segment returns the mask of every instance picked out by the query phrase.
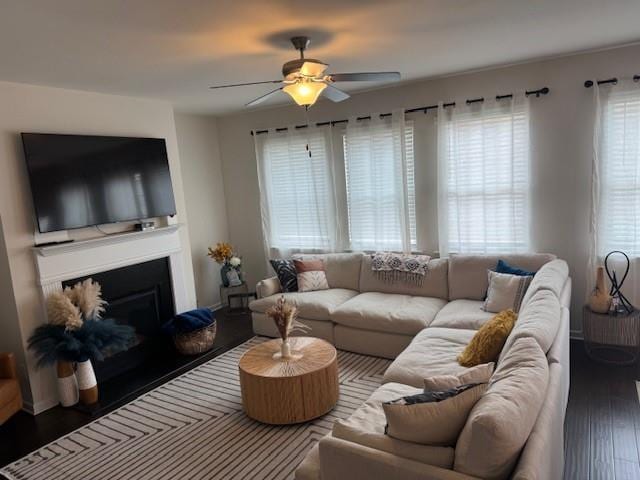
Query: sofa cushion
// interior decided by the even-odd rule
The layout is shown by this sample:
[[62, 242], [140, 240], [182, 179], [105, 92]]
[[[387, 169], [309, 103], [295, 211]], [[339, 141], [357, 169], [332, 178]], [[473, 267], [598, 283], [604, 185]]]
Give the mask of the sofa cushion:
[[546, 357], [533, 338], [521, 338], [516, 341], [494, 373], [486, 392], [472, 410], [456, 444], [454, 470], [481, 478], [499, 480], [508, 478], [531, 432], [542, 406], [545, 397], [549, 379], [549, 369]]
[[502, 350], [500, 359], [504, 358], [517, 339], [522, 338], [530, 337], [534, 339], [545, 354], [548, 352], [556, 337], [560, 326], [561, 318], [561, 307], [558, 299], [553, 292], [546, 290], [540, 290], [534, 294], [530, 300], [520, 313], [517, 321]]
[[433, 259], [428, 262], [428, 270], [421, 285], [417, 285], [410, 282], [397, 281], [393, 282], [388, 282], [376, 276], [371, 267], [372, 260], [371, 255], [363, 255], [362, 262], [359, 288], [361, 292], [374, 292], [389, 293], [438, 298], [444, 299], [448, 299], [448, 284], [447, 279], [448, 267], [448, 263], [447, 259]]
[[405, 385], [393, 383], [389, 383], [378, 388], [363, 405], [356, 409], [350, 417], [344, 420], [337, 420], [333, 427], [333, 436], [345, 440], [410, 459], [449, 469], [453, 463], [454, 448], [423, 445], [396, 439], [385, 434], [386, 419], [382, 405], [385, 402], [392, 401], [404, 396], [419, 393], [423, 390]]
[[498, 255], [458, 255], [452, 254], [449, 258], [449, 270], [448, 274], [449, 292], [449, 299], [452, 300], [465, 298], [475, 300], [484, 300], [488, 286], [487, 270], [492, 270], [497, 266], [497, 262], [501, 259], [512, 265], [516, 265], [520, 268], [526, 270], [537, 271], [546, 263], [556, 258], [551, 254], [520, 254]]
[[447, 303], [437, 314], [430, 326], [435, 327], [470, 329], [477, 330], [495, 315], [482, 309], [484, 301], [477, 300], [459, 299]]
[[330, 288], [340, 288], [352, 290], [359, 290], [360, 272], [363, 253], [334, 253], [332, 254], [299, 254], [293, 255], [293, 259], [302, 259], [306, 260], [315, 259], [319, 259], [323, 260], [328, 284]]
[[439, 310], [446, 304], [445, 300], [437, 298], [419, 297], [404, 295], [372, 292], [368, 292], [356, 296], [334, 309], [330, 317], [335, 323], [355, 328], [409, 335], [415, 335], [430, 324]]
[[564, 260], [556, 259], [541, 267], [534, 277], [523, 299], [522, 304], [523, 308], [529, 302], [534, 294], [540, 290], [548, 290], [554, 293], [559, 300], [563, 289], [569, 274], [568, 264]]
[[449, 446], [454, 446], [472, 408], [487, 389], [488, 383], [477, 383], [456, 386], [445, 390], [434, 391], [428, 390], [412, 395], [406, 395], [394, 400], [382, 403], [387, 422], [386, 433], [393, 438], [426, 445]]
[[440, 375], [457, 374], [468, 369], [459, 365], [456, 359], [457, 355], [462, 352], [476, 332], [472, 330], [438, 328], [430, 327], [418, 333], [411, 343], [396, 359], [387, 370], [383, 377], [383, 383], [395, 382], [413, 386], [419, 388], [423, 386], [425, 378]]
[[267, 309], [274, 305], [280, 296], [284, 296], [287, 301], [292, 303], [298, 307], [298, 315], [303, 318], [315, 320], [324, 320], [328, 321], [333, 310], [337, 307], [358, 294], [358, 292], [352, 290], [333, 288], [334, 289], [306, 292], [293, 292], [278, 294], [252, 301], [249, 306], [252, 312], [265, 313]]

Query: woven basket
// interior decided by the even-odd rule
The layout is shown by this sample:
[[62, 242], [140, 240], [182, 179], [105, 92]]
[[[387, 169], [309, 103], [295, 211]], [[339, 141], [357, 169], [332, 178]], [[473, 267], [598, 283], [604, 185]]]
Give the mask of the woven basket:
[[211, 325], [192, 332], [175, 334], [173, 338], [175, 346], [179, 353], [186, 355], [193, 355], [200, 354], [209, 350], [213, 347], [216, 334], [216, 322], [214, 321]]

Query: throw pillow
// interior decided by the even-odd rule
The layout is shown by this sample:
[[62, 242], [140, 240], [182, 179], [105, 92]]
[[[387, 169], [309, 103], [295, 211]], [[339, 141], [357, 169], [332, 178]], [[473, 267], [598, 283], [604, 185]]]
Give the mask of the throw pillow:
[[280, 283], [283, 292], [294, 292], [298, 291], [297, 278], [297, 274], [295, 266], [292, 260], [281, 260], [270, 260], [270, 263], [276, 274]]
[[492, 319], [487, 322], [478, 330], [465, 349], [457, 358], [460, 365], [467, 367], [471, 367], [482, 364], [492, 362], [496, 362], [507, 339], [515, 324], [517, 316], [513, 310], [506, 310], [495, 315]]
[[329, 289], [325, 271], [324, 262], [321, 260], [297, 260], [293, 260], [296, 269], [297, 275], [298, 291], [301, 292], [324, 290]]
[[508, 309], [512, 309], [516, 312], [518, 312], [524, 296], [532, 280], [533, 276], [523, 276], [499, 273], [488, 270], [488, 274], [489, 286], [483, 309], [488, 312], [497, 313]]
[[426, 391], [431, 391], [446, 390], [468, 384], [477, 383], [488, 383], [494, 371], [495, 363], [492, 362], [472, 367], [465, 371], [454, 375], [443, 375], [435, 376], [424, 379], [424, 387]]
[[502, 260], [499, 260], [495, 268], [495, 272], [521, 276], [534, 276], [536, 272], [527, 271], [510, 265], [506, 262]]
[[471, 384], [459, 386], [446, 390], [434, 392], [428, 391], [414, 395], [402, 397], [398, 400], [382, 403], [387, 422], [385, 433], [390, 436], [402, 440], [417, 443], [436, 446], [453, 446], [465, 424], [470, 411], [486, 390], [489, 385], [484, 384]]

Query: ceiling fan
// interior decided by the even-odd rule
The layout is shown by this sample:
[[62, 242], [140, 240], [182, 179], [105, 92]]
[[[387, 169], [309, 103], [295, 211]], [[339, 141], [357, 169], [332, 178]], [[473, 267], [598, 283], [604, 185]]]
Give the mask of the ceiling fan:
[[334, 82], [355, 81], [396, 81], [400, 79], [400, 72], [370, 72], [325, 74], [328, 65], [316, 59], [305, 58], [304, 53], [310, 42], [309, 38], [305, 36], [297, 36], [291, 38], [292, 45], [300, 52], [300, 58], [285, 63], [282, 68], [283, 78], [285, 79], [215, 86], [209, 88], [214, 89], [263, 84], [284, 84], [278, 88], [247, 103], [247, 107], [256, 106], [282, 91], [290, 95], [297, 104], [307, 108], [313, 105], [322, 94], [333, 102], [339, 102], [349, 98], [348, 94], [333, 86]]

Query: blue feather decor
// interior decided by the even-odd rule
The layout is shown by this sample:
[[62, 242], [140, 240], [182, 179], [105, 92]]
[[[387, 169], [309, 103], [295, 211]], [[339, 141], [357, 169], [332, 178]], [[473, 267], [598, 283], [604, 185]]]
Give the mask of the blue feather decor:
[[135, 337], [135, 333], [132, 327], [118, 324], [111, 319], [103, 320], [85, 320], [80, 328], [72, 331], [60, 325], [46, 324], [37, 328], [28, 340], [28, 348], [33, 350], [38, 360], [38, 367], [54, 364], [58, 361], [79, 362], [88, 360], [97, 361], [103, 360], [105, 356], [125, 350], [132, 344]]
[[53, 364], [59, 361], [73, 362], [100, 361], [107, 355], [126, 350], [135, 340], [135, 332], [132, 327], [118, 324], [112, 319], [101, 320], [101, 316], [105, 309], [106, 302], [102, 298], [100, 285], [89, 278], [61, 291], [52, 293], [47, 300], [47, 311], [49, 323], [38, 327], [28, 340], [28, 348], [34, 351], [39, 367]]

